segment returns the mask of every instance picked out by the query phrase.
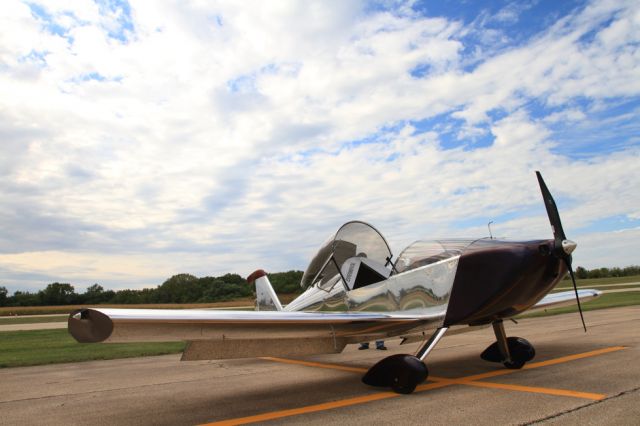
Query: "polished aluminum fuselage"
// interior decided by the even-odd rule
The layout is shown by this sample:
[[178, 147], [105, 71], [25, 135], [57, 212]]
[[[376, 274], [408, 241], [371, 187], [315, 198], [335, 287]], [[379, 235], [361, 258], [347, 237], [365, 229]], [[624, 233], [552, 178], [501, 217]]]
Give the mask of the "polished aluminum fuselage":
[[455, 277], [459, 256], [451, 258], [392, 276], [380, 282], [349, 291], [340, 279], [328, 292], [316, 286], [309, 287], [306, 291], [283, 309], [287, 311], [356, 311], [398, 313], [416, 312], [423, 315], [432, 316], [445, 315]]

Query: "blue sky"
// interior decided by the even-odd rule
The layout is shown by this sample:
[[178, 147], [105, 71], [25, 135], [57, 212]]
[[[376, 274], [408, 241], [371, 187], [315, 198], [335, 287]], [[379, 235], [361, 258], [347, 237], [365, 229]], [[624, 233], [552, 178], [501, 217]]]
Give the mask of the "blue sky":
[[574, 264], [588, 267], [637, 265], [640, 246], [640, 8], [636, 1], [361, 2], [357, 1], [265, 2], [29, 1], [7, 0], [0, 13], [0, 284], [12, 290], [36, 290], [53, 281], [72, 282], [80, 291], [95, 282], [112, 289], [156, 286], [173, 274], [185, 272], [201, 276], [235, 272], [245, 275], [260, 267], [271, 272], [303, 268], [323, 240], [349, 219], [367, 220], [384, 233], [396, 254], [415, 239], [486, 236], [490, 220], [494, 236], [512, 239], [547, 238], [550, 230], [533, 171], [541, 170], [558, 203], [567, 235], [578, 242]]

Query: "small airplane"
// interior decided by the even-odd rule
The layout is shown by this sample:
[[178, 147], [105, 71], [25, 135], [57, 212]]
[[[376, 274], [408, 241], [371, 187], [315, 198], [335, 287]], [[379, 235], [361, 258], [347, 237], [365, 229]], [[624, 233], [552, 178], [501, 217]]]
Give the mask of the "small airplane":
[[[571, 263], [576, 244], [565, 236], [556, 205], [540, 174], [536, 173], [553, 233], [553, 238], [529, 241], [507, 241], [490, 238], [417, 241], [405, 248], [394, 261], [387, 240], [372, 226], [359, 220], [346, 223], [321, 246], [304, 273], [300, 285], [306, 290], [288, 305], [282, 306], [264, 270], [254, 271], [246, 280], [256, 285], [256, 311], [125, 309], [84, 308], [71, 312], [68, 322], [69, 333], [80, 343], [98, 342], [187, 341], [181, 360], [197, 360], [273, 356], [296, 356], [341, 352], [346, 345], [396, 337], [402, 338], [401, 344], [423, 341], [415, 355], [397, 354], [385, 358], [369, 369], [362, 379], [365, 384], [390, 388], [399, 393], [409, 394], [429, 376], [424, 360], [446, 333], [469, 331], [492, 325], [496, 339], [481, 355], [484, 360], [503, 364], [506, 368], [518, 369], [535, 356], [534, 347], [524, 338], [506, 336], [503, 321], [526, 311], [577, 303], [585, 330], [580, 303], [598, 297], [599, 290], [577, 289]], [[548, 294], [567, 273], [571, 275], [574, 291]]]

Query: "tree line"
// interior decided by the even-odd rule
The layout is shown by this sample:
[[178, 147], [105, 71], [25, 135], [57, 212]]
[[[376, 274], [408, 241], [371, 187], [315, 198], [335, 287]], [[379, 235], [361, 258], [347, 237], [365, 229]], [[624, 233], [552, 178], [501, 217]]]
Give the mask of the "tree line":
[[[41, 306], [64, 305], [99, 304], [145, 304], [168, 303], [207, 303], [232, 300], [252, 296], [255, 290], [253, 285], [249, 285], [244, 278], [237, 274], [227, 274], [217, 277], [203, 277], [199, 278], [189, 274], [179, 274], [171, 277], [155, 288], [148, 288], [137, 290], [106, 290], [100, 285], [96, 283], [86, 289], [85, 293], [76, 293], [74, 286], [68, 283], [51, 283], [44, 289], [34, 293], [23, 291], [17, 291], [10, 297], [5, 287], [0, 286], [0, 306]], [[291, 271], [267, 274], [276, 292], [283, 294], [297, 293], [301, 291], [300, 283], [303, 271]]]
[[612, 268], [599, 268], [588, 270], [580, 266], [577, 267], [575, 271], [575, 275], [577, 279], [586, 279], [603, 278], [620, 277], [640, 275], [640, 266], [636, 265], [634, 265], [623, 268], [616, 267]]
[[[37, 306], [99, 304], [145, 304], [168, 303], [207, 303], [232, 300], [252, 296], [255, 288], [247, 284], [246, 280], [238, 274], [227, 274], [217, 277], [203, 277], [199, 278], [189, 274], [179, 274], [171, 277], [155, 288], [147, 288], [139, 290], [105, 290], [99, 283], [88, 287], [84, 293], [76, 293], [74, 286], [68, 283], [52, 283], [36, 293], [17, 291], [10, 297], [5, 287], [0, 286], [0, 306]], [[281, 294], [301, 293], [300, 281], [304, 272], [291, 270], [286, 272], [267, 274], [276, 292]], [[640, 275], [640, 266], [636, 265], [623, 268], [598, 268], [590, 270], [578, 266], [575, 271], [576, 278], [581, 279], [618, 277]]]

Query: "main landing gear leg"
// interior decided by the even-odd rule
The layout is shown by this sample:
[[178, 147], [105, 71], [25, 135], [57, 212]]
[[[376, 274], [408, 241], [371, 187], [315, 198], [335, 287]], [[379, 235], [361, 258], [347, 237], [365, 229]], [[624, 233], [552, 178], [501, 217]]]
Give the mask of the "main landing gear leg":
[[482, 359], [487, 361], [503, 363], [506, 368], [513, 369], [519, 369], [523, 367], [525, 363], [534, 358], [535, 354], [535, 349], [527, 340], [519, 337], [506, 337], [503, 320], [495, 320], [492, 324], [496, 338], [496, 342], [486, 348], [481, 355]]
[[424, 343], [422, 347], [420, 348], [416, 354], [416, 357], [420, 359], [420, 361], [424, 361], [429, 354], [441, 339], [444, 335], [448, 329], [448, 327], [439, 327], [436, 331], [430, 338], [428, 341]]
[[362, 379], [364, 383], [372, 386], [385, 387], [391, 387], [395, 392], [403, 394], [410, 394], [415, 390], [416, 386], [426, 380], [428, 373], [427, 368], [423, 361], [436, 345], [446, 332], [449, 327], [441, 327], [429, 338], [417, 352], [416, 356], [405, 354], [397, 354], [383, 359], [370, 368]]

